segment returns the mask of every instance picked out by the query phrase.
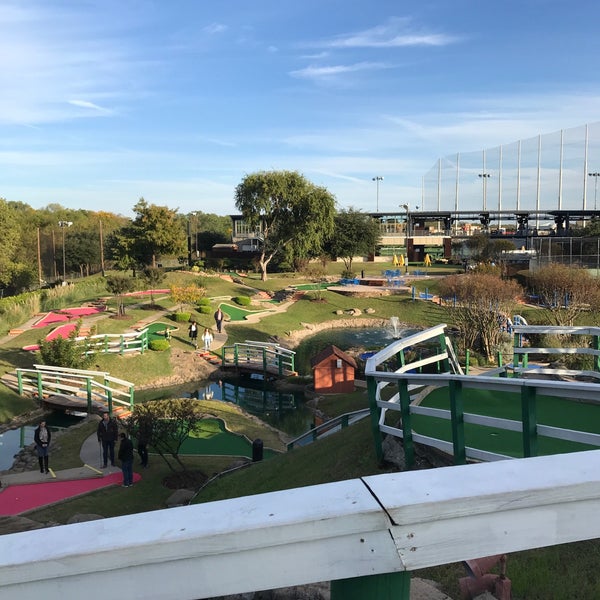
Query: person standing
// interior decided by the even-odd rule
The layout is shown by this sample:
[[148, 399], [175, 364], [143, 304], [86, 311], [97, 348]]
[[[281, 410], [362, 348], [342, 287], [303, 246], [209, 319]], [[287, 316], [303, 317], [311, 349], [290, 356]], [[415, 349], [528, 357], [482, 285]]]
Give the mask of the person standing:
[[34, 439], [36, 447], [40, 469], [40, 473], [49, 473], [49, 449], [51, 438], [51, 432], [46, 426], [46, 422], [42, 420], [34, 432]]
[[97, 433], [98, 440], [102, 447], [103, 468], [107, 468], [107, 461], [109, 457], [110, 459], [111, 466], [115, 466], [115, 446], [118, 435], [118, 427], [115, 419], [111, 418], [110, 417], [108, 412], [104, 412], [101, 420], [98, 426]]
[[214, 319], [216, 324], [217, 332], [220, 333], [222, 332], [222, 325], [224, 317], [224, 315], [220, 307], [219, 307], [215, 313], [214, 314]]
[[142, 416], [139, 421], [139, 427], [136, 434], [137, 440], [137, 451], [143, 468], [148, 468], [148, 459], [149, 455], [148, 450], [148, 444], [150, 443], [152, 434], [152, 423], [150, 418]]
[[195, 320], [192, 320], [192, 321], [188, 329], [189, 333], [189, 337], [192, 344], [196, 349], [197, 347], [198, 326]]
[[211, 344], [214, 338], [210, 330], [211, 329], [206, 328], [205, 329], [202, 335], [202, 339], [204, 343], [204, 350], [206, 351], [210, 350]]
[[132, 442], [125, 433], [120, 433], [120, 444], [118, 452], [118, 458], [121, 463], [121, 467], [123, 475], [123, 487], [131, 487], [133, 484], [133, 469], [134, 451]]

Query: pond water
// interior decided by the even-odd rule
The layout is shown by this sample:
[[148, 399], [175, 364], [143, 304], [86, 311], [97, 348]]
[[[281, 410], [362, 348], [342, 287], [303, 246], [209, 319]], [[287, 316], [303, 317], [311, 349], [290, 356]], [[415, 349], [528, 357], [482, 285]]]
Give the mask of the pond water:
[[393, 316], [389, 325], [384, 327], [336, 328], [324, 330], [303, 340], [296, 349], [296, 369], [305, 376], [311, 373], [310, 359], [326, 347], [332, 344], [344, 351], [352, 349], [360, 349], [364, 351], [377, 351], [391, 344], [394, 340], [404, 338], [421, 330], [417, 328], [402, 326]]
[[243, 376], [215, 381], [209, 380], [200, 381], [162, 389], [135, 393], [138, 401], [156, 400], [177, 397], [184, 398], [207, 399], [230, 402], [239, 406], [247, 412], [256, 416], [266, 423], [292, 436], [300, 435], [308, 431], [313, 423], [313, 412], [305, 406], [305, 398], [303, 392], [283, 392], [275, 389], [272, 382], [263, 380], [262, 375], [255, 374], [250, 376]]

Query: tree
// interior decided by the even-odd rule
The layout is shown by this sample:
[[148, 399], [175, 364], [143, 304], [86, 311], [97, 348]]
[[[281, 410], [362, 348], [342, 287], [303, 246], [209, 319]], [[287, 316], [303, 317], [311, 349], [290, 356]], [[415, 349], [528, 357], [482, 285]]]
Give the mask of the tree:
[[118, 267], [123, 269], [134, 268], [139, 265], [156, 267], [156, 260], [159, 255], [184, 255], [186, 251], [186, 234], [176, 210], [172, 210], [167, 207], [148, 204], [142, 197], [133, 209], [136, 214], [135, 219], [112, 236], [110, 242], [111, 251]]
[[156, 267], [156, 257], [165, 254], [181, 254], [186, 252], [186, 239], [185, 232], [181, 229], [176, 210], [172, 210], [165, 206], [150, 205], [142, 197], [132, 210], [137, 214], [132, 226], [136, 241], [135, 245], [137, 258], [141, 264]]
[[148, 439], [148, 443], [161, 457], [173, 472], [178, 472], [177, 466], [182, 471], [186, 470], [185, 464], [181, 460], [179, 455], [182, 445], [197, 425], [205, 416], [202, 411], [200, 403], [192, 399], [171, 399], [167, 400], [151, 401], [136, 405], [132, 414], [126, 421], [126, 427], [132, 436], [136, 437], [141, 433]]
[[381, 236], [378, 224], [370, 215], [351, 209], [339, 211], [335, 218], [334, 232], [328, 243], [328, 249], [333, 258], [342, 258], [346, 273], [352, 272], [352, 263], [355, 256], [363, 256], [374, 252], [376, 246], [379, 242]]
[[122, 274], [113, 274], [106, 277], [106, 287], [109, 292], [115, 295], [117, 306], [117, 316], [125, 316], [124, 294], [125, 294], [134, 290], [136, 286], [136, 281], [132, 278]]
[[51, 340], [41, 340], [38, 342], [40, 347], [38, 353], [41, 364], [77, 369], [85, 369], [92, 363], [93, 355], [86, 354], [87, 344], [83, 341], [76, 341], [81, 328], [81, 321], [78, 321], [76, 328], [69, 334], [68, 339], [58, 336]]
[[166, 277], [166, 274], [163, 269], [158, 268], [154, 267], [146, 267], [143, 272], [143, 277], [144, 281], [150, 290], [150, 294], [151, 306], [154, 306], [154, 290], [158, 288], [162, 284]]
[[335, 209], [335, 198], [324, 188], [315, 186], [297, 172], [285, 171], [264, 171], [247, 175], [237, 187], [235, 194], [236, 208], [240, 210], [246, 222], [258, 232], [262, 242], [259, 261], [263, 281], [267, 280], [267, 268], [272, 259], [287, 247], [292, 247], [295, 256], [319, 256], [324, 242], [333, 231], [333, 220]]
[[178, 286], [172, 285], [170, 288], [173, 302], [180, 305], [180, 312], [184, 305], [189, 305], [196, 304], [205, 294], [205, 289], [194, 285], [186, 286]]
[[448, 308], [450, 319], [459, 330], [459, 337], [464, 349], [479, 350], [489, 362], [493, 357], [493, 353], [502, 345], [504, 335], [500, 325], [507, 318], [511, 317], [522, 290], [518, 284], [511, 280], [503, 280], [498, 276], [492, 274], [475, 272], [470, 274], [448, 276], [440, 281], [440, 296], [447, 298], [451, 298], [457, 302]]
[[548, 324], [559, 326], [573, 326], [577, 317], [583, 312], [600, 310], [600, 282], [592, 277], [586, 269], [555, 263], [543, 267], [530, 274], [528, 285], [532, 294], [537, 295], [539, 303], [543, 308]]

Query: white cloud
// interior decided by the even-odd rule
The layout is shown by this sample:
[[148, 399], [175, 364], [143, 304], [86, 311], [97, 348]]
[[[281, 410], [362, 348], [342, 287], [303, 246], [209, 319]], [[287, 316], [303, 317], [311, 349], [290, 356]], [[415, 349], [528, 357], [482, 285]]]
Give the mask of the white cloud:
[[208, 25], [203, 28], [203, 32], [204, 32], [211, 35], [223, 33], [229, 28], [226, 25], [218, 23], [213, 23], [209, 25]]
[[334, 77], [338, 75], [368, 70], [369, 71], [387, 69], [392, 67], [384, 63], [372, 62], [360, 62], [355, 64], [343, 65], [335, 65], [316, 67], [318, 66], [310, 66], [302, 69], [291, 71], [290, 75], [297, 78], [314, 79], [321, 79]]
[[92, 110], [103, 113], [110, 113], [111, 111], [96, 104], [88, 101], [75, 99], [73, 100], [69, 100], [68, 103], [74, 106]]
[[414, 46], [443, 46], [459, 41], [458, 37], [441, 33], [419, 32], [410, 28], [410, 19], [393, 17], [384, 24], [359, 32], [340, 35], [316, 45], [334, 48], [394, 48]]

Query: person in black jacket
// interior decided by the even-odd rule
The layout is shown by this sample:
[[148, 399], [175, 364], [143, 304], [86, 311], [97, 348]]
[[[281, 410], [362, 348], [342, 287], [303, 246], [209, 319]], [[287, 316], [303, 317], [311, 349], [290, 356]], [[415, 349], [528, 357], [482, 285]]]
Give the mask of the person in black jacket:
[[107, 468], [107, 459], [110, 457], [111, 466], [115, 466], [115, 446], [118, 435], [118, 427], [116, 421], [112, 418], [109, 417], [109, 413], [105, 412], [98, 426], [97, 433], [98, 440], [102, 445], [103, 468]]
[[150, 444], [152, 436], [152, 420], [148, 417], [142, 416], [139, 420], [139, 426], [135, 435], [138, 444], [137, 449], [141, 462], [142, 467], [148, 468], [148, 445]]
[[134, 450], [132, 441], [127, 436], [125, 433], [120, 433], [120, 440], [121, 438], [118, 454], [118, 458], [121, 463], [121, 467], [123, 474], [123, 487], [129, 487], [133, 485], [133, 470]]
[[51, 432], [46, 426], [46, 422], [42, 421], [34, 432], [34, 439], [36, 447], [40, 469], [40, 473], [49, 473], [49, 449], [51, 438]]

